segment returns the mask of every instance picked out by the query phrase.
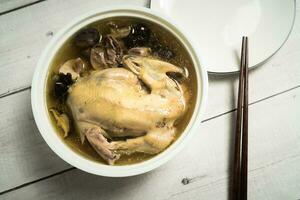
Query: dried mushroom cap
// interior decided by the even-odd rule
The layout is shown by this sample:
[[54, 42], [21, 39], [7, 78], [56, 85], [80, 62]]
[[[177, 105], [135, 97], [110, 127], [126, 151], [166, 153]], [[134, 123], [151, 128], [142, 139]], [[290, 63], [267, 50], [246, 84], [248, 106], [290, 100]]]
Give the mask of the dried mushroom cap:
[[71, 59], [65, 62], [59, 69], [59, 73], [65, 74], [65, 75], [69, 73], [70, 74], [71, 74], [73, 80], [76, 80], [84, 70], [86, 68], [86, 64], [84, 62], [81, 58], [76, 58], [78, 59]]
[[121, 64], [123, 55], [123, 49], [122, 49], [120, 44], [115, 38], [111, 36], [107, 36], [105, 39], [105, 46], [107, 50], [107, 54], [108, 62], [110, 65], [117, 65]]
[[93, 68], [93, 69], [98, 70], [96, 69], [101, 69], [106, 68], [107, 65], [105, 56], [105, 52], [104, 52], [105, 50], [100, 46], [96, 46], [91, 49], [90, 58], [90, 62]]
[[87, 28], [78, 32], [75, 37], [75, 45], [80, 48], [84, 48], [91, 47], [98, 43], [101, 39], [101, 35], [99, 33], [97, 29], [93, 28]]
[[117, 39], [121, 39], [126, 37], [130, 34], [131, 30], [131, 26], [130, 26], [119, 28], [115, 26], [111, 28], [110, 31], [111, 33], [108, 35], [111, 36]]
[[53, 109], [48, 110], [51, 112], [54, 117], [56, 121], [57, 126], [61, 128], [63, 130], [64, 136], [65, 137], [67, 137], [70, 130], [70, 123], [69, 119], [67, 115], [63, 113], [64, 114], [60, 114], [57, 110]]
[[115, 38], [111, 36], [108, 36], [104, 38], [104, 45], [98, 45], [94, 46], [91, 50], [90, 61], [93, 68], [97, 70], [97, 69], [101, 69], [111, 67], [116, 67], [120, 65], [121, 65], [122, 61], [123, 54], [123, 50], [119, 42]]
[[136, 48], [131, 48], [128, 52], [129, 55], [133, 55], [146, 56], [150, 56], [151, 54], [151, 48], [145, 47], [134, 47]]

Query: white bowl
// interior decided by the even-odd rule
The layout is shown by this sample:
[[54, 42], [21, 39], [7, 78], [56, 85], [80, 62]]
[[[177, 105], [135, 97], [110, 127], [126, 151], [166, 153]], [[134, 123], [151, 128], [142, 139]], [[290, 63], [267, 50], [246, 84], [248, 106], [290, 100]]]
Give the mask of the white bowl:
[[[207, 95], [208, 82], [206, 70], [200, 64], [198, 57], [197, 51], [188, 35], [182, 31], [169, 19], [149, 9], [140, 7], [126, 7], [114, 7], [103, 9], [98, 9], [81, 16], [66, 26], [59, 32], [55, 35], [42, 54], [37, 65], [32, 82], [31, 99], [33, 113], [36, 123], [41, 134], [46, 142], [55, 153], [68, 163], [84, 171], [98, 175], [113, 177], [119, 177], [130, 176], [145, 173], [165, 163], [169, 160], [183, 148], [191, 137], [199, 128]], [[194, 112], [189, 123], [180, 137], [169, 147], [164, 151], [156, 156], [146, 161], [140, 163], [124, 166], [110, 166], [92, 161], [78, 154], [68, 147], [60, 138], [52, 125], [47, 111], [46, 100], [46, 80], [49, 66], [56, 53], [66, 40], [76, 32], [87, 25], [100, 20], [117, 16], [121, 16], [134, 17], [148, 20], [158, 24], [171, 32], [178, 38], [188, 51], [194, 64], [196, 73], [198, 89], [197, 100]]]

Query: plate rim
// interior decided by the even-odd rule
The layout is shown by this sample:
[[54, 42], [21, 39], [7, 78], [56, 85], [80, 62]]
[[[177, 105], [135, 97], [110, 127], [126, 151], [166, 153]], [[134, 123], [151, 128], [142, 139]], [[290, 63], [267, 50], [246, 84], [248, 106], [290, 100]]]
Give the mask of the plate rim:
[[[296, 14], [296, 0], [292, 0], [291, 2], [293, 2], [293, 16], [291, 25], [288, 32], [283, 41], [275, 51], [267, 57], [260, 62], [254, 65], [249, 67], [249, 70], [255, 69], [261, 66], [266, 63], [282, 48], [289, 38], [293, 30], [295, 22]], [[226, 71], [211, 71], [209, 66], [204, 66], [206, 69], [209, 75], [230, 75], [237, 74], [241, 71], [240, 70]], [[165, 1], [163, 0], [151, 0], [150, 3], [150, 9], [152, 9], [159, 12], [162, 10], [160, 6], [158, 6], [160, 1]]]

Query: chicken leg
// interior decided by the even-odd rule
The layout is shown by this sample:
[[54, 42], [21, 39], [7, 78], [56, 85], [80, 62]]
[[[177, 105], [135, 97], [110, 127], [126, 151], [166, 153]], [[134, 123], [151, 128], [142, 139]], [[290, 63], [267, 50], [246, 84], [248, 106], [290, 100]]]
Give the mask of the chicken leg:
[[119, 141], [111, 142], [112, 149], [117, 152], [123, 154], [131, 154], [136, 152], [140, 152], [150, 154], [156, 154], [162, 151], [168, 147], [174, 139], [175, 135], [175, 128], [170, 128], [166, 127], [164, 128], [160, 128], [154, 129], [150, 131], [144, 136], [139, 137], [131, 139], [127, 139], [126, 141]]

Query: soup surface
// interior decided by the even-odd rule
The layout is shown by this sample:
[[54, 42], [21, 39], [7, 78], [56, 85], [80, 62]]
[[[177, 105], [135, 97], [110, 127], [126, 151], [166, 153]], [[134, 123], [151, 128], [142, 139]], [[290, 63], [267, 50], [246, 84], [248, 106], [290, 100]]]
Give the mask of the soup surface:
[[[181, 78], [175, 74], [168, 74], [169, 77], [180, 85], [184, 97], [185, 105], [184, 113], [176, 119], [173, 125], [176, 135], [172, 143], [181, 135], [188, 123], [193, 113], [197, 91], [196, 76], [192, 61], [187, 51], [177, 38], [162, 27], [152, 22], [146, 21], [134, 18], [124, 17], [121, 18], [117, 17], [104, 20], [91, 24], [82, 30], [89, 30], [89, 28], [96, 30], [100, 33], [99, 44], [93, 44], [94, 46], [102, 44], [106, 36], [110, 34], [115, 30], [124, 29], [124, 35], [127, 27], [131, 28], [130, 33], [132, 35], [115, 39], [121, 43], [121, 48], [125, 48], [124, 55], [128, 54], [129, 48], [140, 47], [147, 47], [151, 49], [151, 59], [165, 61], [185, 70], [186, 76]], [[79, 154], [89, 159], [97, 162], [106, 163], [104, 159], [100, 156], [90, 143], [86, 140], [82, 143], [78, 130], [75, 126], [74, 117], [66, 102], [72, 86], [70, 86], [69, 91], [61, 97], [57, 93], [57, 83], [59, 71], [62, 65], [71, 59], [80, 58], [87, 66], [85, 70], [80, 76], [88, 76], [95, 71], [103, 69], [95, 69], [91, 63], [91, 47], [78, 47], [78, 34], [83, 31], [79, 29], [78, 33], [74, 34], [59, 50], [52, 61], [47, 77], [46, 99], [50, 118], [57, 132], [64, 142], [73, 150]], [[126, 165], [140, 162], [151, 158], [157, 154], [152, 154], [137, 152], [127, 154], [122, 154], [120, 158], [114, 162], [115, 165]], [[57, 110], [59, 114], [65, 114], [68, 118], [70, 123], [68, 133], [66, 137], [62, 128], [57, 125], [57, 121], [50, 109]], [[143, 32], [145, 26], [150, 32], [150, 39], [148, 38], [146, 42], [135, 40], [136, 35], [133, 34], [133, 27], [139, 27]], [[123, 141], [131, 137], [115, 137], [108, 138], [108, 142], [116, 140]], [[140, 81], [145, 90], [151, 90], [148, 86]], [[125, 41], [131, 36], [133, 41]], [[115, 67], [123, 68], [122, 63]], [[75, 85], [78, 79], [73, 81]], [[92, 34], [89, 31], [86, 35]]]

